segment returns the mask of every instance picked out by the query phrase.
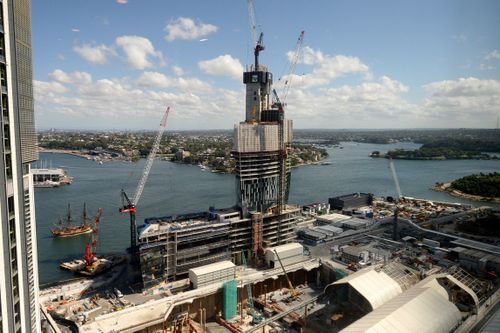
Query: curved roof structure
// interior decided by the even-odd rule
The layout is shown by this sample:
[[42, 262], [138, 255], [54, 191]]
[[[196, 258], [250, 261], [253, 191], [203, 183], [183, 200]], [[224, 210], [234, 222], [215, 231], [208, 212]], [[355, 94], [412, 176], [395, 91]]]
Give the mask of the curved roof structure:
[[336, 286], [344, 284], [348, 284], [367, 300], [373, 310], [384, 304], [386, 302], [403, 292], [401, 286], [393, 279], [383, 271], [378, 272], [370, 267], [356, 272], [331, 284], [332, 286]]
[[432, 279], [423, 281], [416, 286], [399, 295], [363, 317], [341, 331], [342, 333], [359, 332], [366, 332], [375, 333], [426, 332], [430, 333], [449, 332], [460, 322], [461, 318], [460, 312], [455, 305], [448, 300], [448, 294], [444, 288], [440, 286], [436, 279]]

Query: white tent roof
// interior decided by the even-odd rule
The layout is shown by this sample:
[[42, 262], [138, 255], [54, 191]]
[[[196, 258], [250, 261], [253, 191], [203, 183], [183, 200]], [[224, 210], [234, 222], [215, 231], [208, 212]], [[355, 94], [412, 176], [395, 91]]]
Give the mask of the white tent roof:
[[449, 332], [461, 321], [461, 316], [459, 311], [454, 304], [448, 301], [448, 294], [439, 284], [434, 278], [432, 281], [425, 280], [404, 293], [399, 295], [342, 330], [341, 333], [360, 332], [379, 333], [404, 332], [433, 332]]
[[375, 309], [394, 297], [402, 293], [402, 289], [398, 283], [383, 271], [378, 272], [371, 268], [368, 268], [361, 270], [333, 283], [332, 285], [348, 284], [358, 292], [369, 302], [373, 309]]

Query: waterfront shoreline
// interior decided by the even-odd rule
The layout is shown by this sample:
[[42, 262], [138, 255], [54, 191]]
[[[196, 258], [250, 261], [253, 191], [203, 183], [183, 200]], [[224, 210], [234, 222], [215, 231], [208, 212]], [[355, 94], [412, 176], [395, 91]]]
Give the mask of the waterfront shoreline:
[[77, 150], [73, 150], [55, 149], [47, 149], [40, 147], [39, 146], [38, 152], [41, 153], [63, 154], [66, 154], [83, 158], [88, 159], [86, 155]]
[[469, 200], [476, 201], [487, 202], [500, 203], [500, 198], [496, 197], [486, 197], [475, 195], [468, 194], [458, 190], [452, 188], [451, 186], [451, 182], [447, 182], [449, 183], [436, 183], [433, 187], [432, 185], [431, 189], [438, 192], [443, 192], [447, 193], [452, 196]]

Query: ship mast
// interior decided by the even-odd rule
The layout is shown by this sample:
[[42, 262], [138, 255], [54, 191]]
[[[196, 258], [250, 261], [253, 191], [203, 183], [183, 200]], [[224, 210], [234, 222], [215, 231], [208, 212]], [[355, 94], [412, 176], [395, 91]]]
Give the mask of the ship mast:
[[72, 218], [71, 213], [70, 204], [68, 204], [67, 217], [67, 221], [66, 219], [67, 224], [70, 224], [72, 222]]

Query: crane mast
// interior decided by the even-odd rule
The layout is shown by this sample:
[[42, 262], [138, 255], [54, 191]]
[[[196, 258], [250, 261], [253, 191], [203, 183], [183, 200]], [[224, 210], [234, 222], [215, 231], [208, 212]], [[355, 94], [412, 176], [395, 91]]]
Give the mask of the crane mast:
[[130, 231], [131, 243], [130, 248], [133, 260], [135, 260], [134, 255], [137, 249], [137, 238], [136, 215], [136, 206], [138, 203], [142, 194], [150, 172], [153, 163], [160, 144], [163, 133], [166, 127], [168, 115], [170, 111], [170, 107], [167, 108], [162, 118], [158, 132], [151, 150], [149, 154], [141, 178], [131, 201], [123, 189], [121, 191], [122, 203], [123, 207], [118, 210], [122, 213], [128, 212], [130, 216]]

